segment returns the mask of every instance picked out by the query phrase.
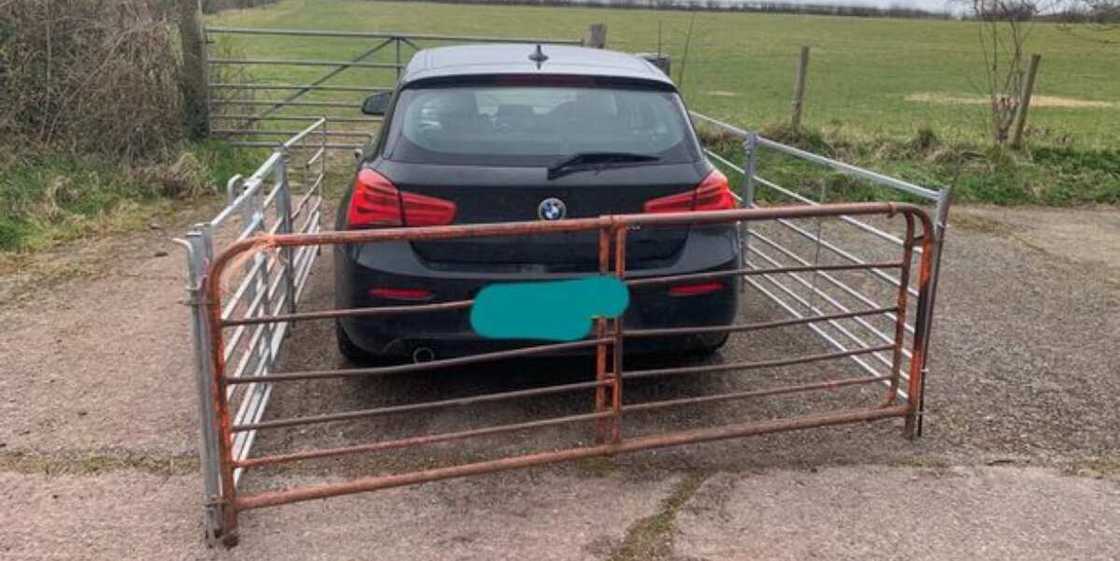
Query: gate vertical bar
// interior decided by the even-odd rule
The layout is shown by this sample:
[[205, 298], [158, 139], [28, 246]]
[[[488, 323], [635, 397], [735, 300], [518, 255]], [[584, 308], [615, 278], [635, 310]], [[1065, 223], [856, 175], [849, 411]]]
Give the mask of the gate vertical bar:
[[395, 55], [395, 65], [396, 82], [399, 83], [401, 75], [401, 43], [402, 41], [400, 37], [394, 37]]
[[[743, 167], [744, 171], [741, 188], [743, 208], [755, 208], [755, 179], [757, 164], [757, 134], [753, 132], [748, 132], [746, 139], [743, 143], [744, 157]], [[747, 221], [740, 221], [740, 228], [741, 246], [739, 267], [744, 269], [749, 253], [751, 233], [751, 223]], [[746, 292], [747, 283], [744, 282], [740, 284], [740, 293]]]
[[[917, 316], [915, 326], [908, 384], [907, 406], [908, 410], [905, 419], [904, 436], [912, 441], [919, 436], [918, 427], [925, 384], [925, 375], [928, 370], [926, 365], [929, 340], [929, 330], [932, 324], [933, 299], [935, 282], [933, 262], [934, 245], [937, 234], [937, 228], [932, 221], [927, 221], [924, 225], [921, 238], [922, 250], [919, 262]], [[901, 285], [899, 290], [906, 291], [908, 286]], [[912, 239], [906, 241], [912, 244], [917, 241]], [[911, 266], [908, 262], [903, 267]]]
[[[278, 190], [276, 200], [278, 217], [280, 221], [279, 232], [283, 234], [293, 233], [291, 193], [289, 175], [290, 154], [288, 148], [281, 148], [282, 157], [277, 164]], [[294, 252], [292, 247], [288, 246], [281, 249], [282, 265], [286, 298], [285, 305], [289, 313], [294, 313], [296, 309], [295, 294], [295, 282], [293, 258]]]
[[321, 147], [324, 152], [320, 159], [320, 174], [325, 178], [327, 169], [326, 154], [326, 150], [328, 146], [328, 130], [329, 118], [325, 116], [321, 128]]
[[204, 285], [207, 267], [213, 253], [209, 232], [205, 225], [198, 225], [186, 235], [185, 245], [187, 250], [188, 270], [187, 290], [189, 306], [191, 310], [191, 324], [200, 427], [199, 454], [204, 496], [203, 526], [208, 543], [214, 543], [222, 533], [222, 520], [219, 505], [221, 490], [218, 460], [218, 436], [212, 402], [211, 340], [209, 326], [206, 318]]
[[220, 280], [209, 275], [214, 271], [210, 270], [205, 280], [203, 304], [210, 339], [208, 363], [209, 367], [209, 397], [212, 414], [209, 420], [214, 426], [220, 495], [211, 502], [215, 507], [219, 507], [220, 530], [216, 535], [224, 545], [231, 547], [238, 543], [237, 527], [238, 523], [236, 496], [235, 467], [233, 463], [233, 453], [232, 422], [227, 394], [228, 384], [225, 377], [224, 340], [222, 329], [222, 311], [220, 303]]
[[744, 171], [742, 189], [743, 204], [747, 208], [753, 208], [755, 205], [755, 178], [757, 167], [757, 159], [758, 137], [757, 133], [753, 132], [749, 132], [743, 145], [744, 151]]
[[905, 332], [911, 268], [914, 242], [914, 220], [912, 215], [905, 214], [906, 228], [903, 251], [902, 267], [900, 272], [899, 289], [897, 294], [894, 339], [895, 343], [892, 355], [890, 383], [884, 405], [890, 405], [895, 402], [899, 385], [905, 339]]
[[[933, 254], [930, 261], [930, 296], [926, 303], [926, 309], [918, 312], [925, 320], [924, 332], [925, 336], [921, 350], [921, 354], [925, 360], [929, 355], [930, 334], [932, 330], [933, 314], [939, 280], [941, 260], [944, 239], [947, 229], [949, 208], [951, 204], [952, 192], [952, 186], [945, 186], [939, 193], [935, 211], [932, 250]], [[928, 364], [923, 361], [923, 372], [918, 403], [916, 432], [915, 436], [919, 437], [923, 435], [925, 404], [925, 382], [928, 371]]]
[[[612, 410], [613, 411], [610, 442], [616, 444], [621, 442], [622, 406], [622, 384], [624, 352], [623, 347], [624, 336], [623, 327], [623, 319], [621, 315], [612, 320], [613, 330], [612, 357], [613, 357]], [[620, 282], [625, 278], [626, 247], [628, 227], [624, 224], [613, 225], [615, 243], [614, 254], [615, 258], [614, 271]]]
[[[606, 228], [600, 228], [598, 235], [598, 249], [599, 271], [601, 275], [609, 274], [611, 246], [610, 233]], [[596, 346], [596, 380], [601, 383], [607, 379], [607, 360], [608, 344], [601, 343]], [[600, 385], [595, 388], [595, 413], [602, 413], [607, 410], [606, 386]], [[596, 428], [595, 441], [599, 444], [606, 443], [608, 431], [607, 418], [601, 417], [596, 420]], [[598, 316], [595, 320], [595, 334], [597, 338], [603, 338], [607, 330], [607, 320]]]

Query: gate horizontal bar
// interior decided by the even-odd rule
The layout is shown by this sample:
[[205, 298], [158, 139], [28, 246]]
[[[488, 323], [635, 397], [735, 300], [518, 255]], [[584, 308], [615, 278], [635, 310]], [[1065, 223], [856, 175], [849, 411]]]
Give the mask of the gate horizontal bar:
[[[281, 130], [276, 131], [268, 130], [244, 129], [212, 129], [212, 133], [219, 134], [234, 135], [257, 136], [290, 136], [298, 133], [301, 131]], [[350, 138], [359, 137], [369, 137], [377, 133], [374, 132], [364, 132], [358, 131], [354, 132], [332, 131], [315, 131], [314, 137], [326, 136], [331, 137], [346, 137]]]
[[883, 263], [873, 263], [838, 265], [807, 265], [767, 269], [745, 268], [668, 276], [658, 277], [640, 278], [626, 281], [627, 286], [640, 286], [675, 283], [683, 281], [700, 280], [733, 276], [750, 276], [804, 272], [863, 270], [881, 268], [901, 268], [903, 264], [899, 262], [885, 262]]
[[680, 374], [693, 374], [752, 369], [768, 368], [821, 361], [886, 351], [894, 349], [893, 345], [881, 346], [857, 349], [840, 352], [805, 355], [788, 359], [779, 359], [759, 361], [751, 361], [697, 366], [642, 370], [632, 370], [623, 374], [623, 380], [646, 378]]
[[868, 180], [881, 185], [886, 185], [913, 195], [933, 201], [938, 200], [938, 192], [907, 182], [809, 152], [759, 136], [757, 139], [759, 144], [790, 155], [826, 166], [853, 176]]
[[295, 66], [320, 66], [343, 67], [373, 68], [382, 69], [404, 69], [404, 64], [390, 63], [358, 62], [348, 61], [312, 60], [284, 59], [236, 59], [214, 58], [206, 61], [211, 64], [246, 65], [272, 65]]
[[[262, 115], [240, 114], [220, 114], [214, 113], [211, 117], [215, 119], [240, 120], [269, 121], [315, 121], [324, 117], [320, 115]], [[381, 118], [370, 118], [338, 117], [332, 116], [328, 119], [330, 123], [377, 123], [381, 122]]]
[[211, 83], [208, 87], [218, 89], [251, 90], [311, 90], [328, 91], [351, 92], [375, 92], [392, 91], [392, 88], [386, 87], [360, 86], [321, 85], [309, 84], [279, 84], [257, 83]]
[[262, 316], [238, 318], [223, 321], [223, 327], [252, 324], [331, 319], [342, 317], [363, 317], [412, 313], [445, 311], [467, 309], [473, 305], [474, 300], [460, 300], [440, 303], [402, 306], [393, 306], [331, 310]]
[[231, 384], [249, 383], [254, 381], [281, 382], [302, 380], [397, 374], [440, 368], [466, 365], [489, 361], [582, 349], [602, 344], [610, 344], [614, 342], [613, 337], [606, 337], [572, 342], [531, 346], [522, 348], [432, 361], [414, 364], [380, 367], [270, 374], [266, 378], [226, 377], [226, 381]]
[[614, 383], [609, 380], [584, 382], [473, 396], [430, 402], [368, 409], [331, 414], [281, 419], [233, 426], [231, 430], [235, 432], [288, 427], [356, 419], [458, 406], [466, 406], [483, 403], [519, 398], [541, 396], [609, 386]]
[[736, 324], [721, 326], [704, 326], [640, 329], [626, 331], [626, 338], [641, 338], [697, 334], [730, 332], [743, 332], [806, 324], [874, 315], [887, 314], [897, 311], [897, 307], [890, 307], [867, 310], [773, 321], [748, 324]]
[[627, 405], [623, 405], [622, 412], [637, 412], [671, 407], [768, 396], [797, 393], [816, 390], [836, 389], [844, 387], [889, 381], [890, 377], [878, 377], [860, 376], [860, 377], [767, 389], [746, 391], [659, 401]]
[[361, 103], [352, 103], [321, 101], [292, 101], [270, 100], [226, 100], [216, 99], [210, 101], [211, 105], [240, 105], [263, 106], [274, 106], [272, 105], [287, 106], [315, 107], [340, 108], [346, 108], [361, 109]]
[[270, 35], [281, 36], [296, 36], [350, 38], [380, 38], [395, 39], [405, 41], [411, 40], [416, 41], [446, 41], [496, 43], [514, 43], [579, 45], [583, 42], [579, 40], [515, 37], [495, 37], [467, 36], [381, 32], [336, 31], [278, 28], [271, 29], [220, 27], [206, 27], [204, 32], [214, 34]]
[[[799, 149], [755, 134], [757, 144], [843, 172], [849, 175], [856, 176], [874, 183], [886, 186], [932, 201], [939, 201], [939, 192], [904, 181]], [[711, 117], [695, 112], [689, 111], [692, 117], [698, 119], [725, 130], [743, 139], [747, 138], [750, 133], [743, 129]]]
[[[263, 147], [276, 148], [283, 145], [280, 141], [273, 142], [263, 141], [229, 141], [227, 144], [231, 146], [250, 147]], [[326, 143], [328, 144], [314, 144], [306, 148], [316, 148], [324, 146], [329, 149], [348, 149], [361, 148], [366, 145], [363, 144]]]
[[455, 432], [413, 437], [367, 444], [316, 450], [312, 450], [246, 459], [234, 463], [237, 467], [248, 468], [345, 455], [374, 452], [466, 439], [473, 437], [493, 435], [551, 426], [597, 420], [612, 416], [613, 412], [582, 414], [562, 417]]
[[643, 450], [809, 428], [869, 421], [906, 416], [909, 411], [908, 406], [893, 406], [880, 408], [851, 410], [808, 416], [723, 426], [627, 439], [615, 444], [560, 450], [395, 475], [368, 477], [351, 481], [264, 492], [252, 495], [241, 495], [234, 498], [234, 507], [239, 511], [427, 482], [466, 476], [504, 471], [540, 465]]

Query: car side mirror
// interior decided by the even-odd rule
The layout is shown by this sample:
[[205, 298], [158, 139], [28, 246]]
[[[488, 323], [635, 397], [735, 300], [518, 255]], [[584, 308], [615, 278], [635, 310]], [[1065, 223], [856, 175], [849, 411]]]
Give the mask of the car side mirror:
[[362, 113], [369, 115], [375, 115], [379, 116], [383, 115], [387, 112], [392, 96], [392, 92], [387, 91], [378, 92], [366, 98], [363, 103], [361, 109]]

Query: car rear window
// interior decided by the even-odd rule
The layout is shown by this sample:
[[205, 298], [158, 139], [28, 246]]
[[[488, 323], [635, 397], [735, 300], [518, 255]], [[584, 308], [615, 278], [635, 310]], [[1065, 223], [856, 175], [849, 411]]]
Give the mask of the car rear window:
[[395, 107], [385, 153], [387, 158], [394, 161], [446, 164], [509, 165], [546, 165], [559, 158], [582, 152], [628, 152], [656, 156], [666, 163], [693, 162], [699, 157], [677, 93], [654, 90], [598, 87], [494, 86], [490, 87], [446, 87], [402, 90]]

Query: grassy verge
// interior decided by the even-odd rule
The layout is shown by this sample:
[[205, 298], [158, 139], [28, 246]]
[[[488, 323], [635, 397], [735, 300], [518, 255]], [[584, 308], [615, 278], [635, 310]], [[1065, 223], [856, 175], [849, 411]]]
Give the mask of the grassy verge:
[[[1018, 151], [963, 140], [946, 141], [930, 128], [921, 128], [910, 138], [894, 136], [861, 138], [840, 127], [794, 131], [778, 125], [761, 129], [766, 137], [934, 189], [952, 185], [956, 202], [1007, 205], [1034, 205], [1067, 206], [1102, 204], [1120, 204], [1120, 149], [1044, 146]], [[803, 195], [816, 199], [823, 193], [826, 201], [899, 200], [899, 194], [803, 161], [762, 149], [759, 154], [758, 175]], [[742, 149], [738, 140], [701, 130], [706, 145], [738, 164], [742, 162]], [[790, 200], [768, 189], [759, 188], [759, 199], [775, 202]]]
[[0, 251], [23, 252], [38, 250], [63, 242], [91, 235], [122, 231], [146, 224], [153, 215], [170, 209], [175, 203], [215, 194], [231, 175], [251, 170], [259, 163], [260, 154], [252, 151], [238, 150], [217, 141], [186, 145], [178, 154], [170, 154], [159, 164], [133, 166], [105, 161], [96, 157], [77, 157], [30, 152], [10, 157], [0, 168]]

